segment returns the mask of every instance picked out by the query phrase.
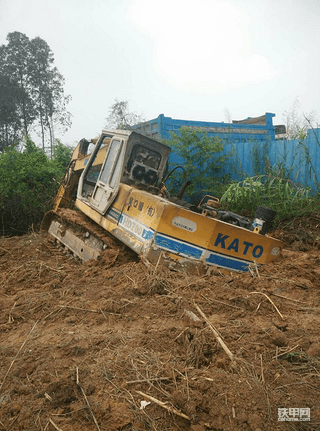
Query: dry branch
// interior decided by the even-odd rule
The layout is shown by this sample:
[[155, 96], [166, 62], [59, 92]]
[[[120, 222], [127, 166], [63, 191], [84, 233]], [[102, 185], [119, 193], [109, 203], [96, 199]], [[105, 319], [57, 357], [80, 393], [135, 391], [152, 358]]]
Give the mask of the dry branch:
[[244, 311], [246, 311], [243, 308], [229, 304], [225, 302], [215, 299], [211, 298], [208, 298], [202, 294], [200, 295], [205, 299], [210, 302], [210, 301], [219, 303], [232, 308], [238, 309]]
[[58, 308], [65, 309], [73, 309], [81, 311], [97, 313], [100, 314], [100, 310], [97, 310], [84, 308], [73, 306], [61, 306]]
[[296, 344], [293, 348], [289, 349], [288, 349], [282, 353], [278, 354], [280, 353], [276, 352], [276, 356], [275, 356], [271, 359], [277, 359], [281, 356], [285, 355], [296, 349], [298, 346], [299, 348], [299, 343], [297, 346]]
[[284, 317], [283, 316], [277, 307], [274, 303], [265, 293], [261, 292], [250, 292], [250, 294], [260, 294], [264, 295], [273, 306], [282, 319], [284, 320]]
[[76, 367], [76, 382], [81, 391], [83, 396], [85, 400], [92, 417], [94, 422], [96, 426], [98, 431], [100, 431], [100, 428], [98, 423], [95, 417], [88, 400], [84, 391], [82, 387], [79, 382], [79, 376], [78, 367]]
[[260, 354], [261, 370], [261, 379], [262, 383], [265, 383], [264, 375], [264, 371], [263, 362], [262, 354]]
[[190, 328], [188, 327], [186, 327], [183, 331], [182, 330], [174, 340], [175, 341], [186, 331]]
[[173, 407], [171, 406], [167, 406], [166, 403], [162, 402], [155, 398], [140, 391], [138, 391], [136, 390], [135, 392], [147, 399], [153, 402], [163, 408], [167, 410], [168, 412], [173, 413], [185, 419], [190, 421], [191, 419], [190, 417], [180, 412]]
[[[167, 410], [168, 412], [173, 413], [189, 421], [191, 421], [191, 418], [183, 413], [180, 412], [173, 407], [171, 406], [167, 406], [166, 403], [163, 402], [151, 396], [140, 391], [136, 391], [138, 390], [134, 391], [146, 399], [148, 399], [161, 407]], [[202, 424], [207, 427], [210, 427], [210, 424], [206, 423]]]
[[0, 249], [4, 251], [12, 256], [12, 253], [4, 248], [2, 247], [0, 247]]
[[185, 314], [194, 321], [200, 321], [200, 320], [196, 314], [191, 311], [188, 310], [184, 310]]
[[291, 298], [281, 295], [277, 294], [272, 292], [271, 294], [280, 298], [288, 300], [299, 303], [307, 303], [306, 301], [302, 301]]
[[173, 379], [169, 377], [160, 377], [158, 378], [141, 379], [137, 380], [127, 381], [126, 384], [143, 383], [148, 383], [154, 381], [169, 381]]
[[49, 421], [54, 428], [58, 431], [64, 431], [56, 425], [52, 420], [50, 417]]
[[[21, 414], [21, 410], [11, 423], [7, 429], [6, 427], [6, 431], [10, 431], [15, 423], [17, 421]], [[5, 427], [1, 421], [0, 422], [0, 423], [3, 427], [4, 429]]]
[[156, 264], [154, 270], [153, 275], [155, 275], [161, 259], [163, 253], [162, 249], [159, 254], [159, 256]]
[[203, 312], [199, 306], [196, 303], [194, 304], [197, 310], [206, 322], [211, 330], [215, 336], [217, 340], [232, 362], [236, 361], [235, 360], [235, 356], [233, 354], [226, 345], [216, 330], [208, 319]]

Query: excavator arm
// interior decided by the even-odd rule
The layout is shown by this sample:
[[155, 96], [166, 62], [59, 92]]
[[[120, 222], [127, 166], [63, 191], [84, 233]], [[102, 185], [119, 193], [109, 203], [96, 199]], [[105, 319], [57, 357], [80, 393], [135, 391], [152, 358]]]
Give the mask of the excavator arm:
[[82, 139], [78, 144], [74, 150], [70, 161], [65, 174], [62, 180], [56, 196], [55, 197], [53, 210], [57, 212], [58, 208], [67, 208], [70, 204], [73, 199], [72, 198], [73, 191], [78, 184], [80, 176], [85, 166], [86, 162], [88, 158], [88, 146], [94, 141], [87, 141], [86, 139]]

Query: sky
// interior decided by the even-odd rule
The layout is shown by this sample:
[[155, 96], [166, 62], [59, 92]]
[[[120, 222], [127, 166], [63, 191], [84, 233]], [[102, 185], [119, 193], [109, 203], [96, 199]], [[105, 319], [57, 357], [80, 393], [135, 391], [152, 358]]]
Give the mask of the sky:
[[65, 79], [65, 93], [73, 97], [67, 108], [72, 113], [72, 127], [63, 135], [59, 136], [63, 143], [73, 145], [83, 138], [89, 139], [99, 135], [106, 123], [110, 107], [116, 100], [129, 100], [129, 109], [147, 120], [156, 118], [160, 114], [177, 119], [225, 122], [263, 115], [267, 112], [276, 113], [274, 124], [284, 124], [283, 114], [291, 110], [297, 99], [300, 112], [308, 114], [314, 110], [316, 118], [320, 119], [320, 0], [83, 0], [0, 0], [0, 45], [6, 44], [6, 34], [16, 31], [26, 34], [31, 39], [38, 36], [47, 42], [54, 54], [56, 66]]

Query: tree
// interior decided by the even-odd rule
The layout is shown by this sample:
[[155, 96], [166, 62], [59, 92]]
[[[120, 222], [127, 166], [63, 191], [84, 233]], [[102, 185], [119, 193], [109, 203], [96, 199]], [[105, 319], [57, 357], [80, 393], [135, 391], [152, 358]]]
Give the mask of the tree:
[[59, 72], [57, 68], [53, 66], [54, 58], [53, 54], [48, 44], [38, 37], [30, 41], [30, 45], [34, 61], [31, 76], [31, 81], [34, 87], [35, 101], [41, 135], [43, 150], [45, 146], [45, 136], [47, 131], [49, 134], [49, 140], [52, 154], [52, 149], [55, 144], [54, 139], [54, 118], [58, 113], [61, 123], [65, 126], [70, 125], [70, 113], [67, 113], [66, 106], [71, 96], [65, 96], [63, 88], [64, 82], [64, 78]]
[[48, 83], [50, 80], [50, 69], [53, 62], [53, 54], [46, 42], [39, 38], [34, 38], [30, 44], [30, 48], [35, 61], [31, 67], [31, 80], [33, 88], [34, 97], [34, 101], [41, 133], [42, 144], [43, 150], [45, 147], [45, 128], [47, 125], [47, 112], [52, 110], [52, 95], [48, 87]]
[[305, 139], [307, 135], [308, 129], [312, 128], [315, 121], [316, 115], [315, 111], [310, 111], [312, 112], [306, 114], [302, 113], [300, 103], [298, 99], [295, 99], [289, 111], [284, 111], [283, 116], [286, 126], [286, 134], [285, 138], [289, 140], [290, 139], [297, 139], [301, 141]]
[[143, 116], [129, 111], [129, 101], [118, 101], [116, 98], [115, 101], [109, 108], [109, 115], [107, 118], [106, 128], [117, 129], [126, 129], [130, 130], [134, 125], [145, 121], [145, 118]]
[[[11, 113], [16, 115], [10, 120], [16, 125], [20, 122], [20, 133], [23, 127], [23, 135], [29, 135], [32, 128], [35, 130], [40, 129], [43, 150], [45, 147], [45, 142], [49, 141], [51, 148], [54, 144], [54, 129], [57, 118], [59, 118], [64, 128], [69, 127], [71, 115], [65, 108], [71, 96], [65, 96], [63, 87], [64, 83], [64, 78], [54, 66], [54, 55], [47, 43], [39, 37], [31, 40], [24, 34], [17, 32], [7, 34], [7, 45], [0, 46], [0, 75], [10, 81], [12, 85], [18, 87], [20, 92], [19, 97], [14, 99], [15, 103], [15, 109], [11, 109]], [[0, 88], [0, 99], [3, 99], [8, 90], [5, 85]]]
[[[31, 61], [30, 42], [26, 35], [18, 32], [8, 33], [7, 39], [9, 44], [0, 46], [0, 74], [8, 79], [12, 83], [19, 87], [22, 97], [16, 101], [18, 110], [17, 115], [21, 117], [23, 126], [23, 131], [25, 135], [28, 135], [32, 123], [35, 117], [35, 109], [32, 102], [32, 88], [30, 84], [30, 69]], [[3, 98], [5, 94], [1, 93], [1, 98]]]
[[71, 95], [64, 95], [62, 84], [63, 85], [65, 81], [60, 73], [57, 77], [58, 82], [54, 88], [53, 109], [49, 114], [47, 124], [47, 126], [50, 138], [51, 156], [53, 155], [52, 151], [58, 140], [55, 137], [58, 132], [63, 134], [71, 127], [72, 121], [72, 117], [71, 113], [67, 109], [67, 105], [71, 99]]
[[[166, 140], [166, 144], [171, 147], [176, 155], [182, 160], [181, 164], [186, 171], [191, 184], [187, 189], [186, 195], [190, 197], [196, 203], [199, 199], [199, 195], [204, 192], [208, 192], [212, 191], [215, 195], [220, 194], [218, 190], [226, 180], [222, 172], [222, 168], [232, 154], [223, 154], [224, 143], [221, 138], [213, 136], [208, 136], [199, 129], [195, 129], [186, 127], [181, 127], [179, 135], [171, 133], [172, 140]], [[172, 182], [171, 188], [177, 190], [176, 183], [178, 177], [174, 177]]]
[[4, 148], [9, 146], [13, 143], [17, 143], [23, 135], [23, 124], [21, 112], [19, 108], [21, 101], [24, 97], [24, 91], [12, 80], [6, 76], [0, 75], [0, 148], [0, 152], [4, 150]]
[[228, 121], [226, 122], [230, 124], [231, 122], [232, 124], [232, 116], [230, 110], [226, 107], [224, 110], [225, 119]]

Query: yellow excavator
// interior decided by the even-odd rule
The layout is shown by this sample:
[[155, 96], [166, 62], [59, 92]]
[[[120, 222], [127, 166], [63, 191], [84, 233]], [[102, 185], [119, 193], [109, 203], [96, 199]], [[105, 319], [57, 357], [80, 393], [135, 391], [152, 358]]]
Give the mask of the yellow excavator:
[[165, 184], [175, 168], [169, 173], [167, 167], [170, 149], [167, 145], [133, 131], [115, 130], [103, 131], [98, 139], [90, 141], [83, 139], [78, 143], [56, 196], [53, 210], [46, 214], [42, 223], [42, 229], [84, 261], [99, 258], [108, 246], [108, 234], [112, 235], [138, 254], [142, 259], [155, 265], [161, 264], [190, 273], [206, 273], [212, 269], [231, 272], [244, 272], [275, 259], [280, 255], [284, 243], [265, 234], [272, 223], [274, 216], [273, 211], [260, 206], [254, 220], [221, 209], [218, 198], [206, 195], [197, 206], [186, 202], [182, 198], [186, 189], [190, 182], [186, 180], [176, 196], [170, 196]]

